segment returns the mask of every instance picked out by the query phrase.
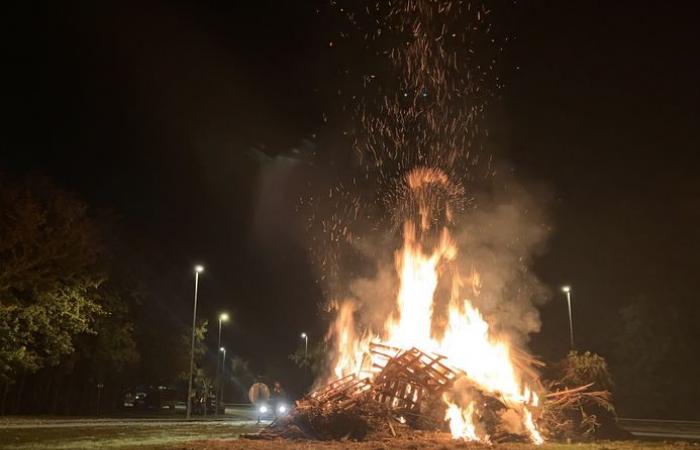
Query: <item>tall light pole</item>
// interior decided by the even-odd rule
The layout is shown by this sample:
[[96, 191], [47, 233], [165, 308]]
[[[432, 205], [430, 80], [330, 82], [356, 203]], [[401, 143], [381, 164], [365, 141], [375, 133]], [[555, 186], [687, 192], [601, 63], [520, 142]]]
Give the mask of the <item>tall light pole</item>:
[[[218, 331], [218, 346], [220, 349], [224, 347], [221, 346], [221, 340], [222, 322], [227, 322], [229, 318], [228, 313], [221, 313], [218, 318], [218, 322], [219, 326]], [[220, 378], [220, 371], [219, 358], [217, 358], [217, 371], [216, 369], [217, 380], [219, 384], [219, 389], [217, 389], [217, 399], [216, 404], [217, 410], [219, 405], [219, 391], [221, 390], [220, 386], [221, 382]]]
[[302, 332], [300, 337], [305, 340], [305, 359], [307, 358], [308, 350], [308, 335], [304, 332]]
[[199, 274], [204, 271], [204, 267], [201, 265], [197, 265], [194, 267], [195, 277], [194, 302], [192, 327], [191, 350], [190, 366], [188, 386], [186, 418], [189, 419], [191, 415], [192, 399], [192, 382], [194, 367], [194, 358], [195, 336], [196, 320], [197, 304], [198, 284]]
[[571, 297], [571, 287], [567, 285], [562, 287], [562, 291], [565, 293], [567, 301], [568, 307], [569, 322], [570, 336], [570, 346], [573, 351], [574, 347], [574, 343], [573, 324], [572, 318]]
[[300, 336], [305, 342], [305, 348], [304, 359], [305, 365], [304, 364], [305, 377], [308, 371], [308, 363], [309, 365], [308, 356], [308, 337], [307, 333], [303, 332], [302, 332]]
[[[225, 374], [225, 365], [226, 351], [225, 347], [220, 347], [219, 351], [223, 353], [222, 358], [222, 376], [224, 372]], [[217, 397], [219, 397], [223, 402], [223, 382], [220, 382], [219, 387], [219, 392], [217, 392]], [[218, 401], [217, 403], [217, 408], [218, 406]], [[218, 357], [217, 360], [218, 362]]]

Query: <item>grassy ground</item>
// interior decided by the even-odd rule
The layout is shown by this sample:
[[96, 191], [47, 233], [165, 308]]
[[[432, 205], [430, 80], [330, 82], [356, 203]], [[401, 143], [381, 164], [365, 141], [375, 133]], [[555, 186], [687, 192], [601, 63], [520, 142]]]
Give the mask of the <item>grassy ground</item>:
[[[242, 433], [248, 433], [256, 431], [255, 427], [248, 425], [237, 425], [224, 422], [181, 424], [170, 426], [154, 426], [142, 425], [54, 428], [39, 428], [5, 429], [0, 425], [0, 449], [6, 450], [83, 449], [105, 448], [110, 449], [149, 448], [158, 449], [183, 448], [183, 444], [204, 439], [216, 439], [219, 446], [227, 440], [236, 439]], [[206, 445], [198, 444], [203, 449]]]
[[172, 447], [178, 450], [295, 450], [402, 450], [529, 450], [675, 450], [690, 450], [700, 448], [700, 446], [687, 443], [677, 443], [629, 442], [606, 442], [586, 444], [575, 444], [549, 443], [539, 446], [528, 444], [499, 444], [491, 446], [454, 441], [446, 438], [441, 439], [414, 441], [393, 439], [384, 441], [364, 442], [343, 442], [273, 441], [249, 441], [244, 439], [231, 441], [223, 441], [211, 440], [191, 443]]
[[541, 447], [525, 444], [505, 444], [488, 447], [482, 445], [451, 441], [447, 435], [432, 435], [419, 439], [391, 439], [367, 442], [334, 442], [239, 439], [239, 435], [256, 431], [256, 427], [249, 425], [239, 425], [224, 422], [204, 423], [187, 423], [168, 426], [150, 426], [142, 425], [54, 428], [0, 429], [0, 449], [14, 450], [33, 449], [91, 449], [95, 448], [157, 450], [173, 449], [178, 450], [314, 450], [386, 450], [393, 449], [416, 450], [420, 449], [451, 450], [487, 449], [502, 450], [532, 450], [536, 448], [546, 450], [700, 450], [700, 445], [685, 443], [627, 442], [606, 442], [591, 444], [568, 444], [548, 443]]

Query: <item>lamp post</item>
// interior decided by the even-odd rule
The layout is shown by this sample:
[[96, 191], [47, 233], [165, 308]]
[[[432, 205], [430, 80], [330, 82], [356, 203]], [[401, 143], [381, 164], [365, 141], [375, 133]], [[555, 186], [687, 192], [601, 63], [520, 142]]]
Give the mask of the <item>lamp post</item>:
[[[221, 342], [222, 322], [227, 322], [229, 318], [228, 313], [221, 313], [218, 318], [218, 322], [219, 326], [218, 331], [218, 347], [222, 349]], [[221, 390], [220, 385], [221, 382], [220, 377], [220, 365], [219, 358], [217, 358], [217, 368], [216, 373], [219, 384], [219, 388], [217, 391], [217, 399], [216, 404], [218, 409], [219, 403], [219, 391]]]
[[573, 351], [574, 347], [574, 343], [573, 324], [572, 318], [571, 297], [571, 287], [567, 285], [562, 287], [562, 291], [565, 293], [567, 301], [568, 309], [569, 322], [570, 336], [570, 346]]
[[192, 399], [192, 382], [194, 366], [194, 357], [195, 335], [197, 304], [198, 284], [199, 274], [204, 271], [204, 267], [200, 265], [196, 265], [194, 268], [195, 276], [194, 302], [193, 315], [192, 330], [190, 364], [187, 398], [187, 403], [186, 418], [189, 419], [191, 415]]
[[305, 342], [305, 348], [304, 359], [305, 365], [304, 364], [305, 377], [308, 372], [308, 367], [309, 363], [308, 358], [308, 337], [307, 333], [303, 332], [302, 332], [300, 336]]
[[308, 348], [308, 335], [304, 332], [302, 332], [300, 337], [305, 340], [305, 359], [307, 358]]
[[[225, 373], [225, 365], [226, 351], [225, 347], [220, 347], [219, 351], [223, 353], [221, 367], [222, 377], [220, 378], [223, 378], [223, 374]], [[221, 380], [219, 384], [219, 392], [217, 392], [217, 397], [220, 398], [221, 402], [223, 402], [223, 380]], [[219, 404], [217, 401], [217, 408]], [[218, 363], [218, 359], [217, 357], [217, 361]], [[224, 412], [225, 414], [225, 410], [224, 408]]]

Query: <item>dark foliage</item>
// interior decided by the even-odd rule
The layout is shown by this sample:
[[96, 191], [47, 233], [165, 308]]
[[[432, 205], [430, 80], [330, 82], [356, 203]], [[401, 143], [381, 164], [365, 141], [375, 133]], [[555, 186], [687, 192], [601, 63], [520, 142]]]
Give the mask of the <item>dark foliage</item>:
[[[170, 323], [160, 320], [153, 307], [153, 296], [147, 288], [146, 272], [140, 266], [135, 270], [134, 253], [120, 229], [118, 219], [106, 214], [97, 215], [83, 202], [43, 178], [30, 178], [19, 181], [0, 175], [0, 357], [0, 413], [38, 413], [67, 414], [108, 412], [120, 406], [125, 392], [137, 385], [173, 385], [186, 378], [189, 365], [190, 329], [172, 329]], [[202, 342], [206, 327], [204, 323], [198, 332], [198, 360], [206, 351]]]

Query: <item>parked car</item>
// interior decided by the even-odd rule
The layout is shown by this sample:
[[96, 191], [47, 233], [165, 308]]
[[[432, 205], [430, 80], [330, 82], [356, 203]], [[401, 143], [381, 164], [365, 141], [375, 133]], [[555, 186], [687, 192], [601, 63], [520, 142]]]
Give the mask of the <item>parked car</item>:
[[144, 410], [147, 409], [159, 409], [168, 408], [174, 411], [177, 399], [177, 391], [165, 386], [150, 386], [146, 387], [140, 387], [129, 391], [124, 394], [123, 403], [124, 407]]

